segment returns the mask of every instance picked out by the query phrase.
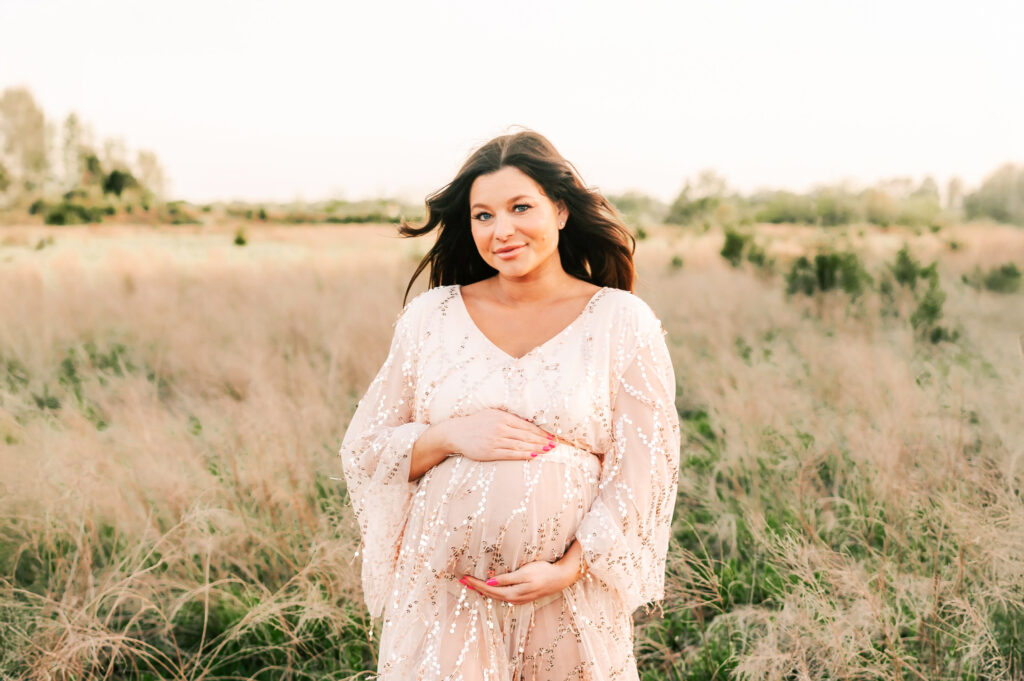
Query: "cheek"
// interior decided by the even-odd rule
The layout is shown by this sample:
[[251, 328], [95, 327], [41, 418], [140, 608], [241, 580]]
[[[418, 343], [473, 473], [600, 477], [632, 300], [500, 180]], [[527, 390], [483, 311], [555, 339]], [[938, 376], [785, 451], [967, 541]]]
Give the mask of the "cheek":
[[476, 248], [483, 255], [489, 252], [489, 244], [490, 236], [484, 230], [480, 230], [476, 228], [473, 228], [471, 234]]

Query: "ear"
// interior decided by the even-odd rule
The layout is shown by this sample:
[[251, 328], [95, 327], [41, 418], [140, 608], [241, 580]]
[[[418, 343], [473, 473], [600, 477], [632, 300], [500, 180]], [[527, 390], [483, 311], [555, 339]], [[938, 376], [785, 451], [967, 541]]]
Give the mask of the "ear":
[[563, 229], [569, 217], [568, 209], [564, 201], [560, 200], [556, 203], [557, 209], [557, 213], [559, 229]]

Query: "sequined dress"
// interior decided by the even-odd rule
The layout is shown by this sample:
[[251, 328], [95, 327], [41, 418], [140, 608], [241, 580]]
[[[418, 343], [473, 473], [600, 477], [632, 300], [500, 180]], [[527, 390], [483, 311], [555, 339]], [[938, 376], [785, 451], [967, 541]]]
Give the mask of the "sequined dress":
[[[361, 534], [363, 595], [372, 616], [384, 616], [377, 678], [388, 681], [541, 681], [638, 679], [632, 633], [632, 613], [637, 607], [663, 598], [665, 559], [678, 481], [679, 425], [674, 405], [675, 382], [662, 325], [646, 303], [628, 291], [605, 287], [595, 293], [581, 313], [559, 333], [518, 359], [501, 350], [476, 327], [462, 299], [460, 286], [435, 287], [412, 299], [398, 317], [388, 357], [361, 400], [345, 434], [340, 453], [344, 475]], [[413, 482], [408, 481], [412, 445], [430, 424], [486, 408], [501, 408], [528, 419], [567, 442], [530, 460], [481, 462], [456, 455], [447, 458]], [[520, 606], [493, 600], [457, 582], [464, 573], [484, 579], [535, 560], [556, 561], [576, 538], [584, 549], [587, 575], [562, 591]]]

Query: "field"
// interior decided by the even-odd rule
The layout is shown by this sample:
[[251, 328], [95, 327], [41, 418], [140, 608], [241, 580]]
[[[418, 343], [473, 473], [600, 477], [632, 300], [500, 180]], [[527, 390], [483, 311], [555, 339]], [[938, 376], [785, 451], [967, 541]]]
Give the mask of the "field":
[[[359, 679], [375, 668], [376, 632], [360, 601], [355, 526], [346, 507], [337, 450], [355, 404], [384, 357], [407, 279], [427, 243], [395, 239], [393, 228], [377, 226], [249, 226], [244, 246], [234, 244], [235, 231], [189, 226], [6, 227], [0, 230], [0, 679]], [[638, 294], [650, 303], [669, 331], [685, 437], [664, 611], [636, 617], [637, 652], [644, 679], [1008, 679], [1024, 678], [1024, 291], [997, 269], [1011, 262], [1024, 268], [1024, 230], [991, 223], [930, 230], [757, 226], [733, 267], [722, 255], [723, 231], [668, 227], [651, 228], [638, 246]], [[786, 293], [794, 258], [824, 251], [855, 254], [840, 265], [842, 285], [821, 291], [825, 279], [803, 276], [809, 292]]]

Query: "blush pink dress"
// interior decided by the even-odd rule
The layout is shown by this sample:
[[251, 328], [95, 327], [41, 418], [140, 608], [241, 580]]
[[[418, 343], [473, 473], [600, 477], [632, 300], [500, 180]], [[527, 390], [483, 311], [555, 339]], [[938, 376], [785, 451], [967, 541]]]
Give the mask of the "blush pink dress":
[[[636, 680], [632, 614], [637, 607], [663, 599], [666, 554], [678, 482], [680, 444], [673, 372], [662, 325], [647, 304], [627, 290], [599, 288], [580, 315], [556, 335], [518, 359], [501, 350], [473, 323], [457, 285], [432, 288], [410, 301], [397, 320], [389, 355], [355, 411], [340, 451], [345, 479], [361, 534], [363, 595], [372, 616], [383, 616], [377, 678], [388, 681], [497, 681]], [[412, 445], [430, 424], [487, 408], [500, 408], [523, 417], [569, 442], [529, 460], [481, 462], [458, 455], [450, 456], [413, 482], [408, 481]], [[587, 573], [568, 588], [522, 606], [491, 599], [457, 582], [464, 573], [484, 579], [536, 560], [555, 561], [576, 538], [583, 547]]]

